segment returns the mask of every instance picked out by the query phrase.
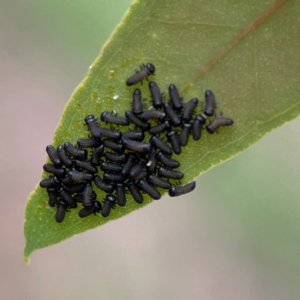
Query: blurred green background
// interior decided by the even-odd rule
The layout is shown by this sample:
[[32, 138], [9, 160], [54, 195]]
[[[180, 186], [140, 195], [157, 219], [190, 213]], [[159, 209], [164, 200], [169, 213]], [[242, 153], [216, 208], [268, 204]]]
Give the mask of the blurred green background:
[[196, 190], [189, 196], [173, 199], [166, 196], [161, 200], [116, 221], [74, 237], [62, 243], [34, 252], [29, 267], [22, 262], [24, 206], [28, 195], [40, 179], [41, 171], [46, 158], [45, 146], [50, 143], [61, 113], [71, 94], [87, 73], [89, 67], [131, 4], [130, 0], [107, 0], [39, 1], [35, 0], [19, 1], [0, 0], [0, 128], [1, 132], [0, 155], [1, 164], [0, 273], [0, 299], [131, 299], [214, 299], [218, 300], [253, 299], [300, 299], [300, 199], [300, 163], [299, 118], [283, 126], [237, 157], [211, 170], [198, 179]]

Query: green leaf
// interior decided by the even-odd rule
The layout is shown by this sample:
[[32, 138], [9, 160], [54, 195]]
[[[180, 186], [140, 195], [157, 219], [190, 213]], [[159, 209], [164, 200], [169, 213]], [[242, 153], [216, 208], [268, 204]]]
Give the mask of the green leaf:
[[[180, 169], [185, 174], [184, 183], [188, 182], [214, 166], [236, 155], [253, 144], [271, 130], [296, 117], [300, 112], [299, 97], [300, 93], [299, 82], [300, 65], [299, 61], [300, 37], [300, 6], [298, 0], [265, 0], [257, 2], [233, 0], [224, 2], [219, 0], [196, 0], [184, 1], [175, 0], [171, 1], [136, 1], [103, 49], [84, 80], [74, 93], [65, 110], [55, 133], [53, 144], [57, 145], [66, 141], [75, 142], [80, 137], [88, 137], [88, 132], [83, 123], [84, 117], [89, 114], [99, 115], [103, 110], [116, 110], [121, 116], [129, 107], [134, 87], [127, 88], [125, 81], [141, 63], [152, 62], [156, 67], [155, 80], [166, 94], [169, 83], [177, 84], [185, 100], [195, 97], [203, 99], [205, 89], [211, 89], [217, 97], [218, 109], [235, 120], [235, 126], [220, 129], [219, 134], [209, 135], [205, 133], [200, 141], [196, 142], [191, 140], [177, 159], [182, 163]], [[54, 221], [55, 209], [48, 207], [46, 191], [37, 186], [28, 199], [26, 210], [25, 232], [26, 242], [24, 253], [26, 260], [35, 249], [48, 246], [127, 214], [153, 201], [148, 197], [143, 205], [138, 205], [128, 195], [128, 205], [114, 209], [107, 219], [98, 215], [82, 219], [78, 218], [78, 210], [72, 210], [60, 225]], [[148, 88], [146, 83], [140, 87], [150, 106]], [[104, 195], [98, 192], [98, 199], [103, 199]]]

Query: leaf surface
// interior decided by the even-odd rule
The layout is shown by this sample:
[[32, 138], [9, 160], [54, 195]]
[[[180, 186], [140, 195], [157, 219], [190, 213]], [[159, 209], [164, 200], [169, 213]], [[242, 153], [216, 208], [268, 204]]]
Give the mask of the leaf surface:
[[[98, 117], [103, 110], [115, 110], [121, 115], [129, 108], [133, 90], [138, 86], [127, 87], [124, 82], [143, 63], [152, 62], [156, 67], [155, 80], [166, 94], [171, 82], [180, 87], [181, 96], [186, 100], [196, 97], [203, 101], [205, 90], [211, 89], [216, 96], [218, 103], [218, 111], [234, 119], [234, 126], [220, 129], [219, 134], [209, 135], [205, 133], [199, 142], [191, 140], [177, 158], [181, 164], [180, 170], [185, 174], [184, 183], [188, 182], [214, 166], [236, 155], [256, 142], [268, 132], [299, 115], [300, 111], [299, 99], [300, 91], [299, 81], [300, 65], [299, 60], [300, 38], [300, 6], [298, 0], [265, 0], [257, 2], [247, 1], [194, 0], [186, 1], [174, 0], [170, 1], [136, 1], [132, 6], [92, 66], [87, 76], [74, 93], [64, 111], [54, 137], [53, 146], [69, 141], [75, 144], [78, 138], [88, 136], [87, 128], [83, 124], [84, 117], [90, 113]], [[145, 197], [145, 202], [141, 205], [136, 204], [129, 196], [127, 206], [115, 208], [107, 219], [99, 215], [82, 219], [78, 218], [78, 210], [72, 210], [60, 225], [54, 221], [55, 209], [47, 206], [47, 192], [37, 186], [29, 197], [26, 208], [25, 233], [26, 243], [24, 254], [26, 260], [34, 250], [53, 244], [122, 216], [151, 202], [150, 197]], [[139, 86], [150, 107], [150, 97], [147, 83]], [[98, 199], [103, 199], [105, 195], [98, 192]]]

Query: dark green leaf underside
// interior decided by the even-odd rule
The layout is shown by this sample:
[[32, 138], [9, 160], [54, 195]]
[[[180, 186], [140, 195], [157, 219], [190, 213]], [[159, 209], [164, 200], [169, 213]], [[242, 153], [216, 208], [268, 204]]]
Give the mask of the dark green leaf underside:
[[[121, 116], [129, 107], [132, 93], [135, 87], [126, 87], [125, 81], [141, 63], [152, 62], [156, 67], [157, 71], [154, 79], [165, 93], [171, 82], [181, 88], [181, 93], [185, 100], [196, 97], [203, 101], [204, 90], [210, 89], [215, 93], [218, 103], [218, 111], [235, 119], [235, 125], [230, 128], [222, 128], [219, 134], [210, 135], [205, 134], [199, 142], [191, 141], [180, 156], [176, 157], [181, 163], [181, 169], [185, 174], [184, 183], [187, 183], [212, 167], [236, 155], [250, 146], [271, 130], [299, 115], [300, 111], [299, 99], [300, 91], [299, 85], [300, 13], [298, 0], [277, 1], [265, 0], [254, 3], [236, 0], [228, 2], [221, 1], [195, 0], [185, 1], [174, 0], [170, 1], [136, 1], [91, 68], [87, 77], [74, 93], [64, 112], [55, 134], [53, 144], [57, 145], [66, 141], [75, 142], [80, 137], [87, 137], [88, 133], [83, 123], [84, 116], [92, 113], [97, 116], [104, 110], [116, 110]], [[129, 197], [127, 207], [115, 209], [107, 219], [98, 216], [81, 219], [77, 216], [78, 209], [68, 213], [63, 223], [57, 224], [54, 220], [55, 209], [47, 207], [47, 193], [37, 186], [29, 198], [26, 209], [25, 233], [26, 243], [24, 254], [26, 259], [35, 250], [58, 242], [79, 233], [125, 215], [130, 212], [152, 201], [148, 197], [143, 205], [138, 205]], [[140, 87], [150, 106], [149, 93], [146, 83]], [[105, 195], [98, 192], [98, 198], [102, 199]]]

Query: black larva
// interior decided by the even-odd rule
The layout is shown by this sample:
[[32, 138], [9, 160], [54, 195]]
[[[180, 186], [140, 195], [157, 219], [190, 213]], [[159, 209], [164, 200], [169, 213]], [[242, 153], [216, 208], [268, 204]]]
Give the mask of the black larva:
[[171, 103], [173, 108], [178, 111], [182, 109], [183, 107], [182, 99], [179, 95], [177, 88], [174, 84], [170, 84], [169, 89], [169, 94]]
[[105, 172], [103, 175], [103, 179], [108, 182], [111, 182], [115, 183], [119, 182], [123, 182], [127, 179], [123, 177], [122, 174], [118, 173], [113, 173]]
[[98, 172], [97, 168], [93, 166], [90, 162], [86, 161], [75, 160], [75, 165], [80, 168], [85, 170], [92, 174], [94, 174]]
[[128, 86], [130, 86], [142, 81], [151, 75], [154, 75], [155, 71], [155, 66], [151, 63], [147, 63], [146, 65], [142, 64], [141, 67], [141, 69], [142, 70], [138, 71], [129, 78], [127, 79], [126, 84]]
[[151, 110], [144, 111], [140, 116], [142, 120], [146, 121], [151, 120], [156, 120], [156, 119], [160, 121], [164, 121], [166, 117], [166, 113], [162, 111], [156, 110], [151, 109]]
[[51, 173], [59, 177], [64, 177], [66, 173], [66, 170], [62, 168], [56, 168], [54, 165], [50, 164], [44, 164], [43, 168], [46, 172]]
[[183, 178], [184, 176], [184, 174], [182, 172], [178, 171], [171, 170], [163, 167], [160, 167], [158, 170], [158, 176], [168, 178], [176, 179], [178, 180]]
[[172, 150], [170, 146], [165, 142], [159, 138], [155, 136], [152, 136], [150, 140], [150, 141], [156, 148], [160, 150], [164, 153], [168, 155], [171, 155], [173, 151]]
[[48, 188], [47, 187], [47, 192], [49, 197], [48, 201], [48, 205], [51, 207], [54, 207], [57, 203], [58, 196], [56, 190], [56, 188], [50, 188], [52, 187]]
[[80, 182], [82, 183], [74, 183], [71, 185], [67, 185], [63, 186], [64, 191], [70, 194], [79, 193], [77, 192], [82, 192], [84, 189], [84, 185], [85, 187], [84, 183]]
[[181, 125], [181, 121], [180, 118], [175, 112], [170, 104], [166, 103], [164, 105], [164, 110], [166, 114], [167, 114], [170, 119], [170, 123], [175, 127], [177, 127]]
[[118, 164], [106, 162], [102, 161], [104, 162], [101, 162], [100, 167], [102, 171], [117, 172], [121, 172], [123, 167]]
[[57, 149], [57, 151], [61, 161], [62, 161], [63, 165], [69, 168], [71, 168], [73, 164], [72, 160], [67, 154], [65, 150], [63, 145], [59, 145]]
[[77, 207], [77, 203], [76, 202], [72, 197], [71, 195], [66, 192], [63, 188], [60, 188], [57, 192], [60, 197], [62, 197], [66, 204], [67, 203], [71, 208], [75, 208]]
[[192, 98], [185, 106], [182, 115], [182, 120], [186, 122], [188, 122], [192, 119], [192, 115], [198, 104], [198, 99], [196, 98]]
[[49, 145], [46, 147], [46, 151], [50, 159], [55, 167], [60, 168], [62, 165], [62, 163], [55, 148], [51, 145]]
[[65, 142], [64, 145], [65, 150], [71, 155], [74, 157], [79, 158], [85, 160], [87, 157], [87, 151], [85, 150], [80, 149], [76, 147], [70, 143], [69, 142]]
[[153, 107], [157, 108], [161, 108], [162, 107], [164, 103], [163, 102], [162, 96], [160, 90], [158, 86], [155, 82], [151, 81], [149, 83], [149, 89], [151, 94]]
[[118, 143], [110, 140], [109, 139], [106, 139], [102, 140], [102, 142], [103, 146], [119, 153], [123, 153], [124, 151], [124, 147], [122, 143]]
[[97, 211], [99, 214], [102, 208], [102, 204], [98, 201], [94, 201], [91, 206], [82, 208], [78, 213], [79, 217], [83, 218], [88, 216], [92, 214], [96, 214]]
[[40, 183], [40, 187], [44, 188], [57, 187], [60, 185], [60, 181], [55, 175], [54, 177], [46, 178], [48, 179], [43, 179]]
[[181, 146], [186, 146], [188, 144], [189, 136], [191, 132], [192, 128], [192, 124], [190, 123], [184, 123], [182, 126], [182, 128], [180, 134], [180, 142]]
[[169, 196], [174, 197], [182, 195], [190, 192], [194, 190], [196, 186], [196, 182], [194, 181], [186, 185], [182, 186], [176, 186], [178, 187], [172, 186], [169, 190]]
[[137, 163], [132, 167], [129, 173], [129, 178], [133, 180], [139, 175], [143, 168], [145, 168], [147, 161], [147, 160], [142, 158], [140, 159], [139, 159]]
[[150, 153], [152, 148], [152, 147], [151, 143], [142, 142], [138, 142], [133, 140], [128, 139], [124, 139], [122, 140], [125, 147], [125, 148], [136, 152], [143, 153]]
[[119, 163], [125, 163], [127, 160], [127, 155], [125, 154], [119, 154], [110, 152], [106, 152], [105, 154], [104, 152], [104, 155], [106, 159], [106, 160]]
[[175, 131], [171, 130], [172, 131], [169, 131], [166, 135], [172, 147], [173, 152], [177, 154], [180, 154], [181, 152], [181, 148], [179, 140], [179, 137], [177, 136]]
[[149, 133], [152, 135], [156, 135], [168, 130], [172, 127], [171, 126], [169, 122], [170, 121], [166, 121], [160, 124], [150, 128]]
[[123, 117], [110, 114], [108, 111], [103, 111], [100, 117], [101, 121], [106, 122], [112, 124], [121, 125], [125, 126], [129, 125], [129, 123], [127, 119]]
[[100, 165], [102, 154], [103, 156], [104, 151], [104, 147], [105, 146], [101, 145], [99, 146], [95, 149], [94, 150], [92, 154], [90, 162], [92, 162], [90, 163], [96, 166]]
[[193, 135], [193, 139], [196, 141], [200, 139], [202, 134], [202, 126], [205, 124], [206, 120], [203, 115], [196, 115], [196, 116], [193, 123], [192, 131]]
[[177, 161], [171, 158], [170, 158], [162, 153], [163, 152], [158, 152], [156, 156], [156, 159], [161, 162], [164, 166], [171, 168], [178, 168], [180, 165], [181, 164]]
[[73, 170], [68, 173], [68, 174], [74, 182], [75, 181], [92, 181], [93, 179], [93, 175], [88, 173], [78, 171], [74, 170]]
[[143, 197], [139, 189], [135, 184], [133, 181], [129, 181], [126, 186], [127, 186], [128, 189], [132, 195], [135, 201], [140, 204], [143, 203]]
[[161, 195], [158, 190], [157, 190], [150, 184], [146, 181], [144, 180], [140, 180], [138, 183], [138, 187], [140, 188], [154, 199], [157, 200], [159, 200], [161, 197]]
[[220, 116], [215, 118], [206, 126], [206, 130], [211, 134], [213, 134], [219, 127], [224, 126], [229, 126], [234, 124], [234, 121], [231, 119], [227, 117], [225, 117]]
[[97, 138], [101, 138], [101, 133], [102, 133], [99, 126], [98, 125], [96, 119], [95, 120], [94, 115], [89, 115], [85, 118], [85, 122], [93, 136]]
[[101, 212], [102, 216], [105, 217], [109, 216], [111, 209], [115, 207], [116, 200], [115, 196], [111, 195], [107, 195], [105, 199], [104, 200], [104, 201]]
[[144, 131], [148, 131], [150, 127], [150, 124], [144, 122], [135, 115], [132, 111], [128, 110], [126, 110], [125, 113], [126, 116], [130, 122], [134, 124], [138, 127], [142, 129]]
[[96, 146], [97, 146], [98, 143], [96, 139], [94, 138], [81, 138], [77, 140], [77, 143], [78, 147], [83, 148], [92, 148]]
[[60, 223], [64, 220], [65, 214], [67, 210], [68, 206], [63, 200], [59, 200], [57, 205], [57, 209], [55, 217], [56, 222]]
[[144, 137], [144, 133], [139, 131], [137, 131], [131, 130], [133, 131], [128, 131], [124, 133], [123, 132], [122, 139], [123, 142], [123, 139], [130, 139], [139, 141], [143, 141]]
[[126, 162], [123, 166], [121, 173], [121, 175], [125, 178], [126, 178], [131, 169], [135, 163], [136, 158], [131, 153], [128, 157], [127, 161]]
[[160, 187], [164, 189], [170, 189], [171, 187], [171, 183], [166, 180], [160, 178], [154, 175], [149, 175], [148, 180], [151, 183], [156, 186]]
[[100, 178], [102, 177], [96, 176], [95, 175], [94, 182], [97, 187], [103, 191], [108, 193], [112, 193], [114, 189], [114, 185], [107, 183]]
[[204, 113], [205, 115], [210, 117], [213, 116], [216, 108], [216, 102], [214, 94], [209, 90], [208, 89], [205, 93], [205, 102]]
[[143, 108], [142, 95], [140, 90], [139, 89], [135, 89], [134, 93], [133, 91], [132, 102], [132, 112], [137, 115], [143, 113]]
[[93, 196], [92, 198], [93, 189], [92, 185], [89, 183], [88, 182], [85, 186], [83, 193], [82, 204], [85, 208], [86, 207], [92, 206], [93, 202]]
[[101, 127], [100, 129], [101, 133], [101, 136], [107, 138], [119, 141], [120, 140], [122, 136], [121, 132], [114, 130]]
[[118, 205], [121, 206], [125, 206], [126, 204], [126, 199], [125, 188], [125, 184], [121, 183], [116, 183], [115, 187], [116, 189], [116, 200]]

